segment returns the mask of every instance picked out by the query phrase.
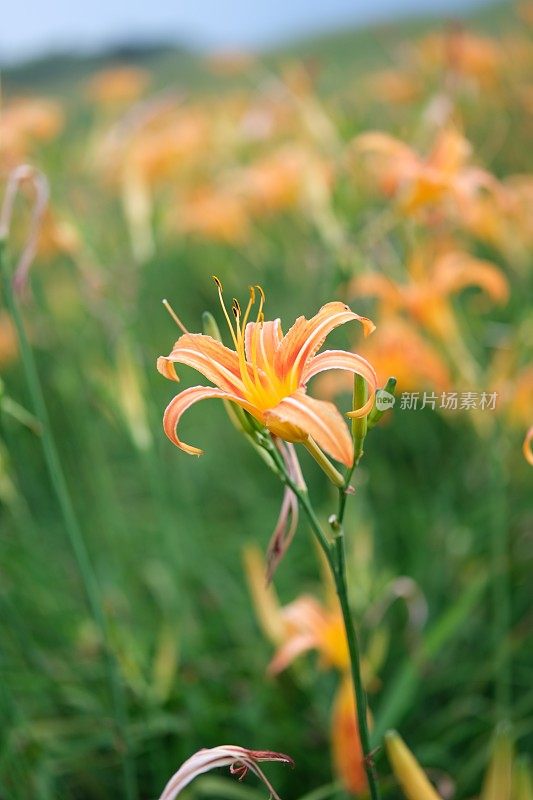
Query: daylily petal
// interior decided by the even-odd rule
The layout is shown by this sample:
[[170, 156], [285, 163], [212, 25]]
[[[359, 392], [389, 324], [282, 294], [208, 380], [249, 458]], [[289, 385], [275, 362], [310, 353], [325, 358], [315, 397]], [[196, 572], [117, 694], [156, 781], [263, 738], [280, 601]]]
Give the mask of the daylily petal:
[[160, 374], [169, 379], [174, 381], [179, 382], [179, 377], [176, 372], [173, 362], [169, 360], [169, 358], [160, 355], [157, 359], [157, 369]]
[[375, 328], [372, 321], [353, 312], [348, 306], [341, 302], [331, 302], [322, 306], [318, 313], [309, 320], [304, 317], [298, 318], [281, 342], [279, 349], [276, 355], [276, 366], [281, 375], [286, 375], [290, 371], [297, 373], [303, 369], [308, 359], [315, 355], [324, 342], [327, 335], [337, 327], [353, 320], [361, 322], [365, 336], [372, 332]]
[[321, 353], [310, 360], [305, 367], [301, 380], [305, 383], [312, 377], [321, 372], [333, 369], [346, 370], [359, 375], [365, 379], [369, 388], [369, 398], [362, 407], [350, 413], [350, 417], [367, 415], [372, 407], [378, 382], [375, 370], [367, 360], [358, 354], [340, 350], [332, 350]]
[[274, 799], [279, 800], [279, 797], [259, 766], [259, 762], [274, 761], [285, 763], [294, 766], [293, 760], [285, 754], [271, 751], [255, 751], [233, 745], [222, 745], [208, 749], [202, 749], [186, 760], [168, 782], [158, 800], [173, 800], [198, 776], [208, 771], [226, 766], [230, 768], [230, 772], [242, 779], [249, 770], [261, 779]]
[[[270, 540], [267, 550], [267, 561], [266, 580], [269, 585], [277, 568], [292, 542], [298, 526], [299, 508], [298, 498], [290, 487], [285, 487], [283, 499], [277, 523]], [[305, 488], [305, 484], [294, 445], [277, 440], [276, 443], [285, 463], [288, 474], [299, 488]]]
[[309, 435], [330, 456], [347, 466], [351, 466], [353, 459], [353, 448], [352, 439], [341, 414], [333, 404], [326, 401], [317, 400], [306, 395], [304, 390], [300, 390], [283, 399], [275, 408], [265, 412], [265, 423], [270, 430], [277, 435], [280, 430], [279, 423], [290, 426], [292, 430], [283, 431], [287, 434], [281, 437], [289, 441], [304, 441]]
[[278, 650], [268, 666], [267, 671], [268, 675], [276, 675], [283, 671], [298, 657], [304, 653], [317, 648], [317, 641], [315, 636], [311, 633], [302, 633], [290, 637]]
[[[271, 368], [274, 362], [274, 358], [282, 338], [282, 332], [280, 318], [273, 321], [255, 322], [250, 322], [246, 325], [245, 338], [245, 343], [246, 357], [249, 362], [255, 361], [260, 369]], [[254, 345], [254, 336], [256, 340]]]
[[237, 354], [212, 337], [204, 334], [184, 334], [176, 342], [168, 357], [159, 357], [158, 362], [158, 370], [165, 376], [175, 380], [175, 372], [168, 366], [168, 362], [181, 363], [196, 369], [210, 381], [220, 388], [228, 391], [241, 393], [244, 388], [242, 381]]
[[218, 398], [234, 402], [257, 416], [257, 410], [239, 396], [218, 388], [212, 387], [196, 386], [185, 390], [172, 399], [164, 412], [163, 423], [164, 430], [169, 439], [179, 448], [192, 455], [201, 455], [203, 450], [184, 443], [177, 436], [176, 429], [180, 419], [184, 412], [197, 402], [201, 400]]
[[366, 775], [363, 754], [356, 722], [356, 707], [353, 690], [348, 672], [344, 677], [337, 693], [333, 711], [331, 729], [331, 737], [333, 756], [336, 770], [346, 789], [350, 792], [358, 795], [363, 792], [366, 787]]
[[447, 254], [438, 260], [435, 271], [435, 283], [443, 293], [449, 293], [458, 291], [468, 286], [476, 286], [482, 289], [496, 302], [505, 302], [509, 294], [508, 282], [502, 271], [490, 262], [475, 258], [465, 253], [456, 252]]

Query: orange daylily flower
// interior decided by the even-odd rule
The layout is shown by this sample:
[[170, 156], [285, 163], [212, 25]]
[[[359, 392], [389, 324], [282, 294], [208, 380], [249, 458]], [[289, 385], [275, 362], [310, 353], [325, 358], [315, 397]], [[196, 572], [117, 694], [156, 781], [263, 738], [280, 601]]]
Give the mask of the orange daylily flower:
[[392, 136], [378, 131], [368, 132], [357, 137], [353, 143], [354, 152], [370, 159], [370, 168], [377, 178], [383, 193], [397, 198], [401, 209], [408, 214], [449, 202], [456, 211], [462, 212], [482, 190], [498, 192], [499, 184], [489, 173], [468, 163], [472, 150], [470, 143], [455, 128], [447, 127], [441, 131], [428, 155], [423, 157], [408, 145]]
[[353, 312], [343, 302], [328, 302], [309, 320], [302, 316], [297, 319], [287, 334], [283, 335], [280, 320], [263, 321], [264, 292], [259, 288], [259, 307], [255, 323], [248, 320], [256, 299], [256, 291], [251, 287], [249, 304], [242, 315], [238, 301], [233, 300], [232, 311], [236, 322], [232, 324], [223, 300], [221, 283], [216, 279], [220, 300], [229, 327], [235, 350], [231, 350], [212, 337], [202, 334], [191, 334], [179, 323], [184, 333], [176, 342], [169, 356], [158, 358], [157, 368], [166, 378], [179, 381], [173, 364], [180, 363], [193, 367], [214, 383], [215, 387], [197, 386], [184, 390], [171, 401], [164, 414], [164, 431], [174, 444], [189, 454], [200, 455], [203, 450], [185, 443], [178, 437], [176, 429], [183, 413], [198, 401], [213, 398], [223, 399], [239, 405], [275, 436], [286, 441], [308, 443], [311, 438], [329, 455], [346, 466], [351, 466], [353, 459], [352, 438], [340, 413], [332, 403], [317, 400], [307, 395], [307, 383], [314, 376], [326, 370], [341, 369], [363, 376], [369, 387], [369, 398], [362, 407], [351, 412], [349, 416], [364, 416], [372, 408], [377, 382], [376, 374], [370, 363], [357, 354], [341, 350], [325, 351], [316, 355], [328, 334], [339, 326], [353, 320], [361, 322], [365, 335], [373, 331], [375, 327], [371, 321]]
[[481, 88], [493, 87], [497, 82], [504, 63], [504, 55], [501, 45], [495, 40], [466, 31], [455, 25], [445, 33], [432, 33], [428, 35], [418, 43], [418, 55], [420, 62], [419, 66], [427, 72], [428, 67], [433, 66], [440, 70], [447, 70], [456, 78], [465, 79], [476, 84]]

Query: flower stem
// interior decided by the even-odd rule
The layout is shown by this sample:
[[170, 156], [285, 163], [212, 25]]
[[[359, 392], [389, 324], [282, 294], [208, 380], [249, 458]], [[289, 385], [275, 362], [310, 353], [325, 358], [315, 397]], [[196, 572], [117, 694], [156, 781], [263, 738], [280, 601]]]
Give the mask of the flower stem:
[[309, 498], [308, 492], [297, 486], [287, 473], [284, 463], [273, 443], [267, 440], [264, 445], [271, 453], [285, 482], [297, 496], [300, 506], [306, 515], [312, 530], [325, 556], [333, 578], [339, 600], [349, 651], [352, 681], [356, 703], [356, 721], [363, 754], [365, 771], [367, 776], [371, 800], [381, 800], [377, 772], [373, 761], [367, 717], [367, 697], [362, 683], [360, 649], [349, 603], [347, 582], [343, 521], [346, 500], [346, 488], [354, 468], [349, 471], [344, 487], [339, 489], [339, 509], [331, 524], [334, 535], [333, 542], [325, 533], [319, 521]]
[[27, 337], [22, 317], [15, 297], [7, 263], [5, 239], [0, 238], [0, 277], [3, 295], [16, 329], [21, 357], [35, 416], [38, 420], [41, 428], [40, 433], [44, 456], [51, 482], [54, 489], [66, 529], [83, 582], [89, 608], [103, 642], [107, 677], [121, 743], [124, 748], [123, 771], [125, 794], [126, 800], [134, 800], [138, 796], [136, 782], [127, 733], [127, 712], [124, 692], [116, 662], [110, 646], [105, 617], [99, 594], [99, 588], [80, 525], [76, 516], [53, 435], [33, 352]]

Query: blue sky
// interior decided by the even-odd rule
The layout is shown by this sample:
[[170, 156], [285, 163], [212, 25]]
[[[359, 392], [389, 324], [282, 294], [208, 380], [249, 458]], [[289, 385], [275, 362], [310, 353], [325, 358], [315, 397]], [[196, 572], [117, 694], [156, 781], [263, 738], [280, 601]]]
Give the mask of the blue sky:
[[238, 47], [261, 47], [283, 40], [345, 25], [390, 18], [415, 12], [453, 14], [469, 6], [480, 5], [490, 0], [349, 0], [232, 0], [92, 0], [82, 3], [71, 0], [6, 0], [2, 7], [0, 33], [0, 61], [17, 60], [44, 53], [51, 49], [91, 49], [111, 42], [164, 37], [209, 47], [225, 48]]

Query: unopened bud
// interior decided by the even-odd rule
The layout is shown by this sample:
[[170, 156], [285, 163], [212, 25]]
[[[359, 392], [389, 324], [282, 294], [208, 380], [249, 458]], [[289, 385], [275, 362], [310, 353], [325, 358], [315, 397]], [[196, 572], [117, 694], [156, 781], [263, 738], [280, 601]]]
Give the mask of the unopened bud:
[[396, 731], [388, 731], [385, 736], [385, 745], [389, 761], [394, 774], [400, 785], [407, 800], [442, 800], [411, 752]]
[[495, 735], [490, 762], [486, 775], [480, 800], [511, 800], [513, 757], [513, 741], [510, 726], [503, 722], [498, 728]]

